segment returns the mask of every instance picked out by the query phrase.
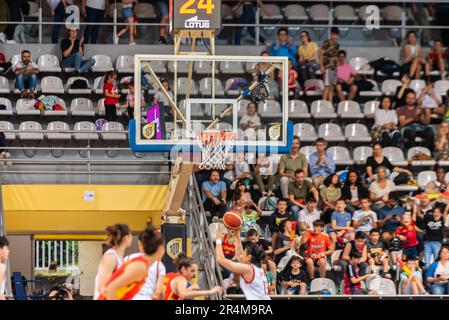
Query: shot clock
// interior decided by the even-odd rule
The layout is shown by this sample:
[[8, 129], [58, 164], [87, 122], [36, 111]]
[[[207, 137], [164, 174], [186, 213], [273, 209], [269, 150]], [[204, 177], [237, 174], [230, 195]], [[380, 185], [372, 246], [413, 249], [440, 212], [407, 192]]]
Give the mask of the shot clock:
[[209, 29], [216, 29], [221, 28], [221, 0], [172, 0], [172, 13], [173, 29], [190, 29], [194, 30]]

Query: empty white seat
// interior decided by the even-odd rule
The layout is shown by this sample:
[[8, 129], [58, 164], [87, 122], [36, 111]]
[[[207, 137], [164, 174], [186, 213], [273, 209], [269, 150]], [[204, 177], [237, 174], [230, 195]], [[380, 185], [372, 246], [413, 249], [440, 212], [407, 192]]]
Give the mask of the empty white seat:
[[60, 121], [54, 121], [47, 124], [47, 131], [55, 131], [53, 132], [47, 132], [47, 138], [50, 140], [70, 140], [71, 138], [71, 133], [69, 133], [70, 129], [68, 124], [64, 122]]
[[333, 146], [328, 148], [327, 152], [332, 155], [333, 158], [336, 165], [351, 165], [355, 162], [352, 159], [348, 149], [345, 147], [337, 146]]
[[[187, 86], [188, 78], [184, 77], [180, 77], [182, 78], [178, 78], [178, 89], [177, 93], [181, 95], [186, 95], [187, 91]], [[194, 80], [191, 80], [190, 89], [190, 95], [196, 95], [198, 94], [198, 90], [196, 84]]]
[[105, 76], [100, 76], [95, 78], [93, 86], [93, 89], [96, 94], [101, 94], [103, 93], [104, 77]]
[[363, 57], [354, 57], [349, 60], [349, 64], [355, 69], [358, 74], [363, 75], [372, 75], [374, 74], [374, 70], [369, 64], [369, 62], [367, 58]]
[[221, 63], [220, 61], [219, 68], [220, 72], [224, 74], [243, 74], [244, 72], [244, 68], [242, 62], [238, 61], [222, 61]]
[[[210, 96], [212, 93], [212, 78], [203, 78], [200, 82], [199, 86], [200, 88], [200, 94]], [[223, 85], [220, 79], [215, 78], [214, 80], [215, 84], [215, 96], [223, 96], [224, 94], [224, 90]]]
[[434, 83], [434, 89], [437, 93], [438, 94], [444, 97], [449, 89], [449, 81], [447, 80], [439, 80]]
[[[194, 64], [194, 69], [196, 74], [208, 74], [208, 75], [212, 73], [212, 62], [210, 61], [196, 61]], [[218, 73], [219, 66], [219, 62], [215, 62], [215, 73]]]
[[[199, 118], [197, 117], [202, 117], [204, 114], [201, 104], [195, 103], [191, 103], [190, 106], [190, 112], [192, 120], [197, 119]], [[187, 113], [185, 100], [181, 100], [178, 105], [179, 109], [183, 115], [186, 115]], [[210, 111], [210, 108], [208, 108], [206, 109]]]
[[389, 95], [395, 95], [396, 93], [397, 87], [403, 86], [402, 85], [401, 81], [394, 79], [387, 79], [382, 82], [381, 90], [384, 94]]
[[314, 100], [311, 106], [311, 114], [312, 114], [314, 118], [325, 119], [333, 119], [337, 118], [337, 114], [336, 114], [333, 106], [332, 103], [326, 100]]
[[308, 110], [307, 104], [304, 101], [300, 100], [290, 100], [288, 104], [288, 108], [289, 118], [298, 119], [308, 119], [312, 116], [311, 115]]
[[372, 101], [367, 101], [364, 105], [364, 114], [366, 118], [374, 118], [375, 111], [379, 106], [379, 104], [380, 102], [376, 100], [370, 100]]
[[349, 5], [337, 5], [334, 9], [334, 14], [335, 18], [339, 21], [349, 21], [353, 22], [358, 20], [358, 18], [353, 7]]
[[433, 171], [422, 171], [418, 173], [417, 180], [418, 186], [420, 189], [424, 189], [429, 182], [438, 180], [437, 179], [437, 176], [435, 172]]
[[11, 132], [8, 130], [14, 130], [14, 126], [11, 122], [7, 121], [0, 121], [0, 131], [4, 133], [5, 135], [5, 139], [8, 140], [15, 140], [16, 135], [15, 132]]
[[71, 105], [71, 114], [74, 116], [95, 116], [95, 112], [93, 104], [91, 100], [87, 98], [76, 98], [72, 100]]
[[342, 130], [340, 126], [334, 123], [324, 123], [319, 126], [318, 131], [318, 136], [323, 138], [328, 141], [332, 141], [339, 142], [345, 141], [345, 137], [343, 135]]
[[150, 65], [153, 70], [156, 74], [159, 73], [165, 73], [167, 70], [166, 66], [166, 62], [161, 60], [153, 60], [155, 61], [150, 61]]
[[344, 100], [346, 101], [342, 101], [338, 104], [337, 111], [338, 116], [339, 116], [344, 119], [362, 119], [365, 117], [364, 116], [360, 109], [360, 105], [357, 102], [349, 100]]
[[391, 5], [384, 7], [382, 11], [382, 16], [385, 21], [390, 22], [397, 23], [401, 23], [402, 20], [403, 10], [400, 6], [396, 5]]
[[341, 265], [338, 263], [343, 250], [335, 250], [331, 255], [331, 267], [333, 271], [341, 271]]
[[294, 125], [294, 134], [298, 136], [301, 140], [301, 141], [308, 142], [312, 142], [316, 140], [318, 136], [317, 135], [315, 128], [311, 124], [307, 123], [298, 123]]
[[[418, 153], [422, 153], [428, 156], [432, 156], [430, 151], [428, 148], [424, 147], [413, 147], [408, 150], [407, 155], [407, 159], [410, 160]], [[434, 166], [435, 164], [435, 160], [412, 160], [412, 166]]]
[[[70, 94], [90, 94], [92, 91], [90, 87], [89, 88], [89, 83], [86, 77], [70, 77], [67, 82], [67, 92]], [[77, 89], [71, 88], [73, 83], [77, 80], [81, 80], [86, 82], [88, 86], [88, 88], [84, 89]]]
[[264, 11], [260, 12], [262, 13], [262, 19], [267, 20], [281, 20], [283, 17], [282, 13], [278, 5], [266, 3], [265, 6], [268, 12], [270, 12], [270, 15], [265, 14], [265, 12]]
[[99, 139], [98, 134], [94, 131], [96, 131], [96, 127], [94, 123], [86, 121], [80, 121], [82, 122], [77, 122], [74, 127], [74, 132], [75, 130], [74, 136], [75, 140], [79, 141], [84, 140], [97, 140]]
[[329, 291], [332, 295], [336, 294], [336, 288], [335, 284], [331, 279], [325, 278], [316, 278], [312, 280], [310, 290], [312, 292], [316, 292], [320, 291], [325, 290]]
[[9, 94], [10, 92], [9, 82], [7, 78], [2, 76], [0, 76], [0, 94]]
[[348, 124], [345, 128], [345, 136], [349, 143], [350, 142], [363, 142], [370, 143], [372, 139], [367, 127], [365, 125], [357, 123], [350, 123], [352, 124]]
[[117, 56], [116, 65], [116, 69], [118, 73], [134, 73], [134, 60], [133, 56], [129, 55], [122, 55], [118, 57]]
[[316, 5], [312, 5], [309, 9], [309, 14], [311, 18], [311, 20], [315, 22], [324, 21], [328, 21], [330, 17], [330, 10], [328, 6], [323, 4], [314, 4]]
[[17, 100], [16, 105], [16, 111], [18, 116], [27, 115], [40, 115], [40, 111], [34, 108], [34, 99], [30, 99], [25, 98]]
[[418, 97], [419, 95], [424, 88], [425, 88], [426, 84], [424, 80], [420, 80], [414, 79], [410, 81], [409, 88], [414, 90], [415, 94], [416, 93]]
[[362, 97], [381, 97], [382, 93], [379, 89], [377, 82], [372, 79], [367, 79], [365, 80], [373, 84], [373, 88], [371, 90], [367, 91], [360, 91], [359, 94]]
[[106, 123], [102, 127], [101, 131], [101, 135], [102, 139], [106, 141], [111, 140], [115, 140], [113, 141], [119, 140], [124, 141], [122, 140], [127, 140], [127, 137], [123, 125], [119, 122], [110, 121]]
[[22, 140], [43, 140], [44, 138], [44, 134], [42, 133], [42, 129], [41, 124], [35, 121], [25, 121], [20, 124], [19, 129], [22, 132], [19, 132], [19, 139]]
[[309, 160], [310, 155], [315, 152], [316, 152], [316, 146], [304, 146], [300, 148], [300, 152], [304, 154], [307, 160]]
[[153, 19], [157, 18], [157, 16], [153, 5], [149, 3], [137, 3], [134, 8], [134, 12], [137, 17], [141, 19]]
[[44, 54], [40, 56], [39, 56], [37, 65], [38, 63], [39, 71], [42, 72], [61, 72], [61, 69], [59, 60], [57, 56], [50, 54]]
[[66, 105], [64, 100], [60, 98], [58, 98], [59, 100], [58, 104], [64, 109], [62, 110], [44, 110], [44, 116], [66, 116], [68, 113]]
[[381, 296], [384, 295], [396, 295], [396, 288], [395, 284], [391, 279], [383, 278], [379, 276], [371, 280], [369, 283], [368, 289], [371, 290], [376, 291], [377, 294]]
[[391, 163], [396, 166], [407, 166], [407, 162], [404, 156], [402, 149], [401, 149], [397, 147], [384, 147], [382, 151], [384, 156], [388, 158]]
[[267, 118], [282, 117], [282, 113], [281, 106], [278, 101], [272, 100], [267, 100], [264, 102], [260, 102], [258, 106], [258, 114], [263, 118]]
[[92, 71], [97, 72], [104, 72], [113, 71], [114, 69], [112, 60], [108, 55], [98, 54], [91, 57], [95, 60], [95, 63], [93, 67], [92, 66]]
[[303, 6], [299, 4], [288, 4], [283, 10], [285, 16], [287, 21], [304, 21], [308, 19], [307, 13], [306, 12]]
[[[177, 61], [177, 72], [180, 73], [188, 73], [188, 61], [181, 60], [183, 61]], [[174, 61], [169, 61], [168, 66], [168, 68], [169, 72], [173, 73], [174, 71], [175, 65]]]
[[64, 86], [62, 81], [59, 77], [53, 76], [47, 76], [43, 78], [42, 78], [40, 86], [41, 86], [41, 89], [42, 93], [47, 94], [63, 94], [64, 92]]
[[4, 110], [0, 110], [0, 115], [5, 115], [9, 116], [13, 115], [13, 112], [12, 105], [11, 101], [7, 98], [0, 97], [0, 105], [2, 105], [6, 106], [6, 109]]
[[[98, 100], [97, 105], [98, 110], [98, 114], [101, 116], [103, 116], [107, 113], [105, 111], [104, 98]], [[122, 108], [116, 108], [116, 114], [117, 116], [121, 116], [123, 112], [124, 109]]]
[[324, 89], [324, 84], [323, 80], [319, 79], [309, 79], [305, 81], [304, 87], [304, 91], [305, 91], [307, 96], [322, 96]]
[[362, 164], [366, 163], [366, 159], [371, 156], [372, 156], [373, 152], [373, 151], [372, 147], [366, 146], [358, 146], [360, 147], [356, 147], [353, 151], [353, 158], [354, 162], [358, 164]]

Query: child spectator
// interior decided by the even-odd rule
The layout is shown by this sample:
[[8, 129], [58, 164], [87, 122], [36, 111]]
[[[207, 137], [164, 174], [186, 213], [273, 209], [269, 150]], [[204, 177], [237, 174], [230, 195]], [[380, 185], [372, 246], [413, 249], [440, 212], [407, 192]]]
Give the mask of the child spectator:
[[324, 186], [321, 187], [320, 192], [321, 198], [324, 204], [323, 213], [323, 217], [326, 222], [330, 221], [328, 219], [329, 214], [333, 212], [336, 208], [337, 200], [341, 198], [341, 187], [340, 189], [341, 183], [338, 174], [330, 174], [324, 181]]
[[347, 99], [345, 99], [344, 91], [348, 92], [347, 100], [354, 100], [358, 92], [358, 88], [355, 82], [355, 78], [357, 74], [353, 66], [346, 62], [346, 55], [347, 57], [346, 51], [340, 50], [338, 53], [337, 79], [337, 84], [335, 88], [339, 101], [343, 101]]
[[287, 209], [288, 207], [287, 200], [283, 199], [279, 199], [277, 203], [277, 209], [271, 214], [269, 224], [269, 228], [271, 233], [272, 241], [272, 246], [275, 247], [276, 239], [277, 236], [279, 232], [279, 227], [280, 223], [284, 220], [294, 221], [295, 220], [293, 216]]
[[284, 273], [282, 279], [282, 287], [287, 289], [287, 295], [306, 295], [307, 285], [307, 276], [305, 271], [301, 269], [302, 263], [301, 258], [297, 256], [293, 256], [290, 260], [290, 267]]
[[372, 229], [377, 227], [377, 216], [375, 212], [370, 209], [371, 202], [370, 202], [369, 198], [361, 198], [361, 206], [360, 210], [355, 211], [352, 219], [354, 228], [356, 232], [360, 231], [365, 233], [369, 233]]
[[[173, 114], [173, 110], [169, 102], [169, 100], [160, 88], [154, 95], [153, 101], [153, 105], [159, 104], [161, 110], [165, 110], [165, 114], [169, 116]], [[174, 99], [173, 93], [171, 91], [169, 81], [168, 79], [163, 79], [162, 78], [161, 83], [163, 87], [172, 100]]]
[[385, 244], [380, 238], [380, 233], [378, 229], [372, 228], [369, 235], [369, 239], [367, 242], [367, 248], [368, 264], [370, 267], [372, 273], [376, 273], [377, 269], [377, 266], [382, 266], [382, 272], [381, 276], [384, 277], [391, 278], [391, 275], [389, 273], [390, 267], [388, 258], [389, 254]]
[[250, 243], [258, 245], [262, 251], [264, 251], [267, 256], [271, 255], [274, 251], [272, 246], [271, 245], [267, 240], [263, 239], [261, 239], [256, 229], [251, 229], [247, 231], [246, 235], [246, 239], [248, 244]]
[[410, 295], [427, 294], [423, 284], [423, 277], [422, 272], [419, 267], [417, 259], [412, 257], [407, 257], [406, 262], [407, 267], [410, 269], [410, 274], [407, 274], [405, 271], [401, 273], [400, 278], [402, 282], [402, 294]]
[[264, 153], [259, 153], [256, 161], [256, 165], [254, 167], [254, 180], [258, 187], [260, 192], [261, 192], [263, 197], [273, 195], [273, 187], [276, 179], [275, 175], [276, 171], [274, 167], [273, 159], [269, 156]]
[[313, 230], [313, 225], [314, 221], [319, 220], [321, 217], [321, 213], [320, 211], [316, 209], [317, 202], [314, 197], [308, 197], [306, 201], [306, 203], [305, 208], [300, 211], [298, 219], [300, 227], [300, 232], [304, 233], [308, 231], [312, 232]]
[[105, 76], [105, 81], [103, 87], [103, 94], [106, 117], [107, 121], [117, 121], [116, 109], [119, 102], [120, 95], [118, 91], [116, 83], [117, 79], [117, 73], [114, 71], [108, 71]]
[[445, 80], [447, 72], [446, 71], [445, 58], [446, 56], [444, 51], [443, 53], [442, 43], [440, 39], [436, 39], [434, 42], [434, 46], [432, 48], [428, 53], [426, 57], [427, 62], [425, 66], [426, 72], [426, 74], [430, 74], [432, 70], [437, 70], [439, 71], [441, 76], [441, 80]]
[[276, 239], [276, 243], [274, 252], [275, 256], [275, 263], [278, 264], [282, 258], [286, 255], [286, 252], [292, 248], [292, 242], [290, 239], [290, 234], [292, 230], [292, 228], [291, 221], [287, 220], [283, 220], [279, 225], [279, 232], [280, 232]]
[[[134, 97], [135, 88], [133, 83], [128, 84], [129, 91], [127, 95], [126, 94], [126, 99], [125, 104], [122, 105], [123, 108], [126, 108], [128, 114], [129, 120], [134, 119], [134, 108], [135, 104]], [[145, 109], [145, 100], [143, 94], [141, 94], [140, 101], [141, 109]]]
[[359, 231], [355, 235], [355, 240], [347, 243], [346, 244], [343, 250], [340, 261], [340, 266], [341, 264], [343, 270], [345, 270], [351, 259], [350, 257], [354, 255], [356, 252], [360, 254], [359, 264], [360, 274], [363, 275], [366, 273], [367, 265], [368, 267], [367, 260], [367, 254], [366, 237], [365, 233]]
[[368, 289], [362, 288], [361, 282], [365, 280], [372, 275], [366, 274], [362, 276], [359, 275], [359, 268], [358, 266], [360, 262], [361, 256], [360, 252], [355, 252], [350, 258], [350, 262], [344, 271], [344, 290], [346, 295], [376, 295], [376, 292]]
[[241, 230], [241, 237], [245, 237], [248, 230], [253, 229], [255, 228], [260, 217], [262, 211], [254, 209], [253, 205], [252, 204], [247, 202], [245, 205], [244, 209], [241, 214], [242, 216], [243, 222]]
[[135, 33], [136, 27], [137, 26], [133, 25], [134, 21], [134, 13], [133, 4], [139, 2], [136, 0], [122, 0], [122, 18], [130, 24], [128, 25], [116, 34], [114, 38], [114, 43], [118, 45], [119, 38], [129, 31], [129, 35], [130, 39], [129, 45], [134, 45], [136, 44], [134, 40]]
[[268, 286], [269, 294], [272, 295], [276, 294], [276, 276], [269, 268], [268, 261], [266, 260], [262, 260], [260, 263], [262, 269], [264, 270], [267, 281]]
[[346, 205], [344, 199], [338, 199], [336, 203], [335, 210], [331, 216], [331, 227], [329, 231], [329, 235], [333, 242], [334, 243], [338, 243], [342, 245], [347, 241], [352, 241], [354, 238], [354, 229], [351, 225], [351, 214], [345, 211]]
[[[292, 99], [297, 99], [299, 95], [299, 90], [298, 75], [296, 71], [292, 68], [292, 62], [289, 58], [288, 69], [288, 96]], [[279, 90], [281, 90], [282, 86], [282, 71], [280, 71], [279, 74]]]
[[402, 216], [401, 222], [401, 226], [395, 231], [394, 236], [398, 237], [402, 244], [403, 251], [402, 253], [404, 261], [407, 257], [416, 258], [419, 256], [418, 247], [417, 228], [410, 215], [411, 214], [407, 213]]
[[302, 236], [300, 241], [300, 245], [306, 244], [307, 248], [305, 253], [306, 261], [306, 267], [308, 275], [310, 280], [314, 279], [315, 270], [315, 266], [319, 266], [319, 278], [326, 278], [326, 266], [327, 256], [331, 254], [334, 250], [334, 246], [328, 235], [323, 233], [324, 227], [324, 221], [320, 220], [313, 221], [313, 232], [306, 232], [304, 236]]

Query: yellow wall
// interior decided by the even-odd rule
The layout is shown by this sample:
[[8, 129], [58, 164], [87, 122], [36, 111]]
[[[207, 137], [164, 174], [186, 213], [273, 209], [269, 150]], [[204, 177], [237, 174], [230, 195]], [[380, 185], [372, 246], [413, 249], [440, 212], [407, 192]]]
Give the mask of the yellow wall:
[[[161, 226], [161, 213], [165, 206], [168, 193], [168, 186], [162, 185], [141, 186], [137, 185], [5, 185], [2, 187], [7, 233], [14, 233], [103, 233], [106, 226], [116, 223], [125, 223], [129, 225], [132, 231], [137, 232], [143, 229], [150, 220], [155, 227]], [[84, 197], [93, 192], [92, 202]]]

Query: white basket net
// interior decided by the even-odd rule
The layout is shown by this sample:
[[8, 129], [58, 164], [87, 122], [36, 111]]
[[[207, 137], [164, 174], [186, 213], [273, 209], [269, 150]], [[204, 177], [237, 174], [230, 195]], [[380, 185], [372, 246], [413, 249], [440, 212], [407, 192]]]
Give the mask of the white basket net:
[[228, 152], [232, 149], [235, 144], [237, 137], [237, 132], [230, 132], [215, 130], [207, 130], [196, 133], [197, 141], [198, 145], [201, 149], [202, 153], [201, 158], [201, 162], [198, 167], [202, 170], [210, 170], [214, 169], [225, 170], [226, 166], [226, 161]]

